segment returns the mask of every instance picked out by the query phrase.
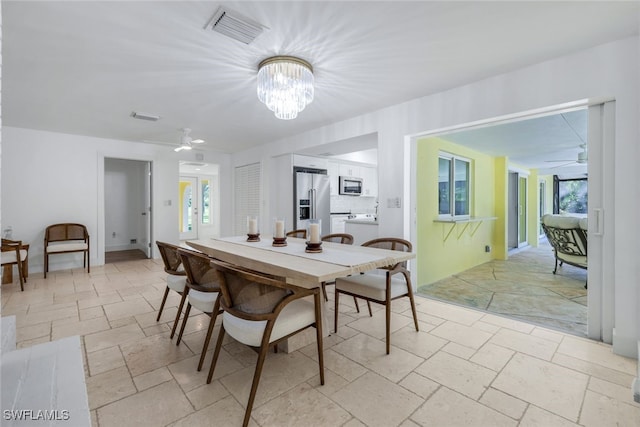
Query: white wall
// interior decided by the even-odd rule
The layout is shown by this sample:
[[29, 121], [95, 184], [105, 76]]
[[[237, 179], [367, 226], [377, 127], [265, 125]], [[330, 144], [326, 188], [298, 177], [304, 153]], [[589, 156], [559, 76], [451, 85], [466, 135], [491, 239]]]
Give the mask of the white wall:
[[[169, 147], [160, 145], [139, 143], [10, 127], [3, 127], [1, 177], [1, 197], [3, 226], [12, 225], [13, 236], [30, 244], [30, 273], [43, 271], [43, 244], [44, 228], [49, 224], [61, 222], [76, 222], [86, 224], [91, 238], [91, 265], [100, 265], [104, 263], [105, 232], [104, 203], [104, 158], [120, 158], [152, 162], [152, 209], [153, 221], [152, 234], [153, 242], [159, 240], [178, 243], [178, 208], [177, 204], [179, 160], [193, 160], [194, 153], [176, 153]], [[221, 164], [221, 185], [229, 185], [229, 157], [225, 154], [206, 152], [204, 161]], [[77, 268], [79, 264], [73, 254], [52, 256], [50, 270], [61, 268]], [[230, 211], [223, 208], [222, 223], [230, 222]], [[229, 197], [229, 190], [225, 188], [223, 197]], [[160, 257], [154, 249], [154, 257]]]
[[[404, 195], [405, 177], [399, 172], [404, 170], [405, 137], [433, 130], [547, 107], [579, 100], [612, 97], [616, 98], [616, 120], [615, 171], [610, 173], [616, 184], [614, 204], [605, 207], [607, 214], [615, 217], [615, 276], [615, 323], [616, 333], [613, 345], [615, 353], [637, 357], [637, 341], [640, 337], [640, 297], [638, 293], [640, 274], [636, 267], [637, 255], [640, 251], [640, 236], [637, 218], [640, 196], [637, 167], [639, 161], [638, 144], [638, 36], [604, 45], [442, 92], [417, 99], [281, 140], [233, 155], [233, 164], [244, 164], [262, 160], [268, 172], [271, 157], [369, 133], [378, 132], [380, 235], [403, 236], [405, 228], [405, 213], [403, 209], [388, 207], [387, 200]], [[271, 217], [273, 207], [269, 208], [269, 188], [264, 189], [264, 201], [267, 217]], [[408, 206], [408, 201], [402, 200], [402, 207]], [[264, 184], [267, 188], [270, 181], [265, 178]]]
[[[145, 162], [131, 160], [107, 158], [105, 162], [105, 175], [104, 179], [105, 203], [105, 251], [113, 251], [139, 248], [145, 250], [141, 246], [145, 238], [145, 224], [140, 218], [144, 218], [141, 213], [146, 212], [144, 187]], [[135, 244], [130, 243], [132, 239], [137, 240]]]

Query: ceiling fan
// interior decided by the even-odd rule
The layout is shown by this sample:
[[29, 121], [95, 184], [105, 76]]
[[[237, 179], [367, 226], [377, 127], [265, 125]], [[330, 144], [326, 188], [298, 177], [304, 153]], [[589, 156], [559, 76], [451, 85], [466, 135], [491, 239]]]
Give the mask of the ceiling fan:
[[179, 146], [173, 149], [177, 152], [184, 150], [189, 150], [193, 149], [192, 144], [201, 144], [205, 142], [204, 140], [200, 139], [194, 139], [190, 136], [191, 128], [181, 128], [182, 134], [179, 140]]
[[561, 165], [555, 166], [553, 168], [563, 167], [572, 164], [586, 164], [588, 161], [587, 144], [580, 144], [582, 151], [579, 152], [576, 159], [549, 160], [545, 161], [550, 163], [557, 162], [567, 162]]

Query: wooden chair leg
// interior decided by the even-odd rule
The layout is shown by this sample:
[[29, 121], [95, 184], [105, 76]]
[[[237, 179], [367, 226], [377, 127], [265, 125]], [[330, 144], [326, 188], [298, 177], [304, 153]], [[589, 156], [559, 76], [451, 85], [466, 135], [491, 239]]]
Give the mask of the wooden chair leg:
[[89, 275], [90, 271], [90, 253], [88, 250], [86, 254], [87, 256], [87, 272]]
[[324, 385], [324, 364], [323, 355], [322, 318], [321, 307], [318, 294], [314, 295], [315, 309], [315, 322], [317, 345], [318, 359], [320, 374], [319, 372], [321, 385]]
[[243, 422], [243, 427], [247, 427], [249, 422], [259, 382], [264, 364], [268, 352], [269, 346], [267, 342], [261, 346], [257, 361], [248, 402], [247, 405]]
[[198, 366], [197, 371], [201, 371], [208, 347], [214, 327], [215, 323], [219, 310], [219, 297], [214, 306], [213, 312], [211, 313], [211, 317], [206, 337], [204, 343], [201, 355]]
[[325, 282], [322, 282], [321, 285], [323, 294], [325, 301], [328, 301], [328, 297], [327, 295]]
[[367, 305], [370, 317], [372, 317], [372, 311], [370, 303], [371, 302], [367, 300]]
[[[48, 269], [48, 255], [45, 251], [44, 260], [44, 277], [46, 280]], [[46, 252], [46, 247], [45, 250]]]
[[415, 327], [416, 331], [419, 331], [419, 328], [417, 316], [415, 305], [414, 296], [410, 284], [408, 287], [408, 291], [414, 322]]
[[18, 269], [19, 280], [21, 289], [21, 291], [24, 291], [24, 279], [22, 267], [20, 260], [18, 259], [17, 265]]
[[357, 313], [360, 313], [359, 305], [356, 297], [355, 296], [353, 297], [355, 308], [356, 306]]
[[338, 311], [339, 297], [339, 293], [337, 289], [336, 287], [334, 301], [335, 302], [334, 319], [334, 333], [337, 333], [338, 321]]
[[191, 305], [188, 301], [185, 313], [181, 327], [177, 340], [176, 345], [179, 345], [181, 341], [182, 336], [187, 322], [191, 307]]
[[209, 372], [207, 379], [207, 384], [210, 384], [211, 382], [216, 365], [225, 333], [224, 325], [221, 325], [220, 331], [217, 340], [213, 358], [212, 359]]
[[179, 304], [178, 308], [170, 336], [170, 339], [172, 339], [175, 333], [177, 327], [184, 303], [185, 300], [187, 296], [187, 289], [189, 289], [185, 287], [185, 289], [182, 293], [181, 300]]
[[386, 353], [389, 354], [390, 352], [390, 334], [391, 312], [391, 304], [389, 300], [387, 298], [387, 302], [385, 307], [386, 309]]
[[159, 309], [156, 321], [158, 322], [159, 321], [165, 304], [170, 288], [167, 286], [164, 293], [160, 308]]

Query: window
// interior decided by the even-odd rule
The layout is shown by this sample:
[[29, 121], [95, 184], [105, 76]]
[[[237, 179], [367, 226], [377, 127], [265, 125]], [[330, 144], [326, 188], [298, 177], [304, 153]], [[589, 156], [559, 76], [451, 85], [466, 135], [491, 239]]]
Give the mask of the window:
[[440, 153], [439, 158], [438, 181], [438, 202], [439, 216], [464, 217], [470, 216], [470, 161], [466, 159], [446, 153]]
[[211, 187], [211, 183], [209, 179], [200, 179], [201, 191], [201, 211], [202, 209], [201, 220], [202, 224], [212, 224], [211, 205], [211, 193], [212, 189]]
[[556, 175], [554, 178], [554, 213], [573, 213], [586, 214], [588, 206], [588, 182], [586, 177], [572, 178], [564, 178]]

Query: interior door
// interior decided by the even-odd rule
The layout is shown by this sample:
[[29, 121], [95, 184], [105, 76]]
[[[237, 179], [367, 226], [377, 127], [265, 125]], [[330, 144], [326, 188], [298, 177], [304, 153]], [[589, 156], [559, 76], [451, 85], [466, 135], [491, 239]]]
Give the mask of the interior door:
[[145, 162], [144, 181], [144, 210], [142, 213], [144, 224], [144, 252], [148, 258], [152, 258], [152, 218], [151, 207], [152, 203], [151, 199], [152, 187], [152, 166], [151, 162]]
[[198, 195], [197, 178], [181, 176], [179, 182], [179, 231], [181, 240], [194, 239], [198, 239], [198, 213], [199, 209], [198, 202]]

